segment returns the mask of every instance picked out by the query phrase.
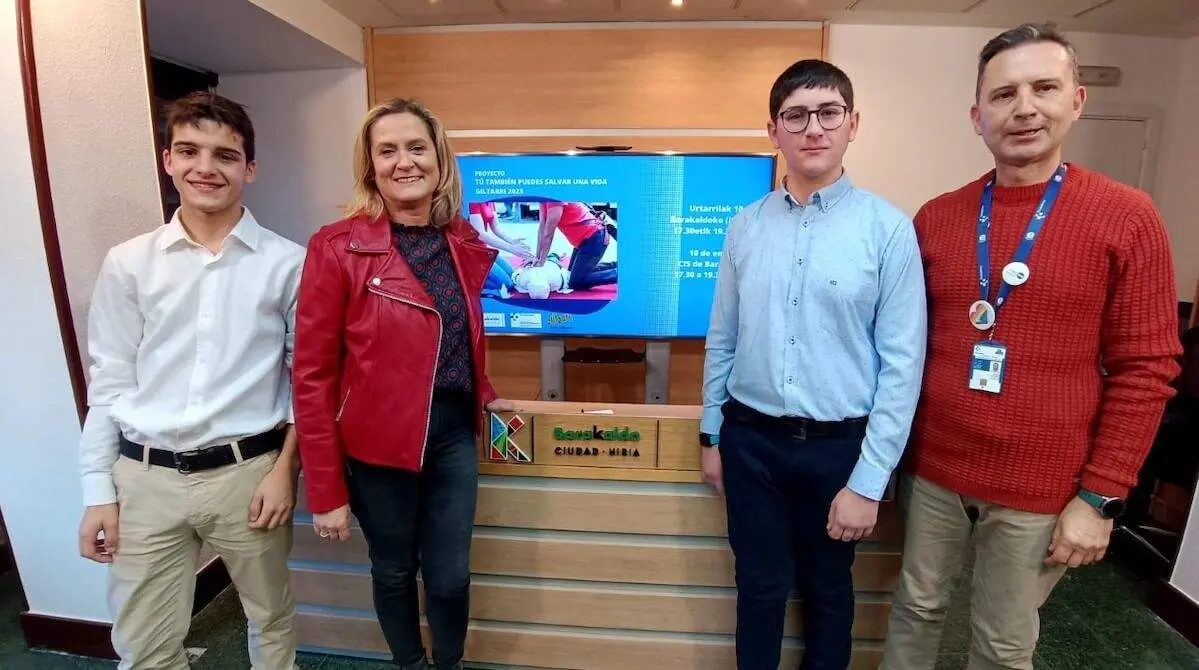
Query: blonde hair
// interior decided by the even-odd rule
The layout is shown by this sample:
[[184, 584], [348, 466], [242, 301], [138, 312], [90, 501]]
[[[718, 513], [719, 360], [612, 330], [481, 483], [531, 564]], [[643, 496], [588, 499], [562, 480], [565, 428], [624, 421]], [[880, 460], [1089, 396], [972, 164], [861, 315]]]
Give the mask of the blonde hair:
[[439, 167], [440, 179], [433, 192], [429, 224], [439, 227], [448, 224], [460, 211], [462, 196], [461, 178], [455, 157], [442, 124], [422, 103], [413, 99], [394, 98], [377, 105], [368, 111], [357, 134], [354, 151], [355, 182], [351, 202], [346, 206], [345, 213], [346, 218], [364, 215], [374, 219], [384, 215], [387, 208], [375, 182], [370, 137], [373, 126], [380, 118], [394, 114], [410, 113], [423, 121], [433, 142]]

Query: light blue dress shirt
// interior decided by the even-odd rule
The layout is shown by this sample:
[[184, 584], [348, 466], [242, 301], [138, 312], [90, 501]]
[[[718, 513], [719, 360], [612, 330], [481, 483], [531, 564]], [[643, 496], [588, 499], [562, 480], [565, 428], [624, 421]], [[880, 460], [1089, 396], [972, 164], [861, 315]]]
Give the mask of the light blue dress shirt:
[[799, 203], [782, 187], [740, 211], [730, 223], [724, 244], [706, 345], [701, 431], [718, 435], [722, 422], [721, 406], [731, 397], [765, 414], [829, 421], [868, 416], [861, 456], [847, 484], [851, 491], [879, 501], [905, 448], [920, 389], [926, 348], [927, 316], [923, 268], [912, 221], [879, 196], [857, 188], [844, 173], [839, 180], [815, 193], [808, 204]]

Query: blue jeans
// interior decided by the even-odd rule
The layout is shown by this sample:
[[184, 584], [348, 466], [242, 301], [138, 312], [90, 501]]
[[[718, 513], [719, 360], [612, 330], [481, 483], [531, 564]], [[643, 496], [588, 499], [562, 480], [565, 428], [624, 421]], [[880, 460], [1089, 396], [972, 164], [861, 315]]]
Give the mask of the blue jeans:
[[569, 273], [568, 287], [575, 290], [583, 290], [606, 284], [613, 284], [617, 282], [617, 267], [615, 262], [600, 263], [608, 245], [606, 231], [598, 231], [583, 241], [575, 250], [568, 265]]
[[866, 423], [860, 419], [803, 428], [758, 413], [732, 399], [724, 406], [725, 421], [721, 430], [720, 447], [730, 543], [735, 559], [737, 595], [736, 653], [738, 670], [778, 670], [786, 604], [795, 585], [801, 598], [804, 648], [802, 670], [846, 670], [850, 661], [854, 604], [852, 572], [856, 543], [830, 539], [826, 527], [832, 499], [845, 486], [860, 454]]
[[423, 471], [418, 473], [349, 460], [348, 486], [353, 510], [369, 547], [374, 600], [378, 620], [395, 661], [405, 667], [422, 667], [426, 655], [421, 637], [416, 576], [419, 568], [425, 585], [425, 604], [433, 646], [433, 657], [438, 668], [451, 668], [462, 659], [469, 616], [470, 550], [477, 495], [478, 473], [472, 398], [468, 395], [438, 395], [433, 402]]
[[497, 258], [485, 279], [481, 295], [485, 297], [497, 297], [500, 295], [499, 290], [501, 286], [507, 286], [510, 290], [514, 290], [515, 286], [512, 277], [514, 269], [508, 262], [501, 258]]

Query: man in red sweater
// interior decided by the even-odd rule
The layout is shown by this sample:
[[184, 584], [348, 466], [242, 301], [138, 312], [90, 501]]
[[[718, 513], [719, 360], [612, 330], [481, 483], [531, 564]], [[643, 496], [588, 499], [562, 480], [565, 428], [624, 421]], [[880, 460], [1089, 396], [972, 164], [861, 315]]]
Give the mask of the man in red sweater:
[[935, 667], [943, 620], [970, 541], [976, 550], [972, 589], [972, 641], [968, 668], [1031, 668], [1039, 627], [1038, 610], [1066, 569], [1102, 559], [1114, 522], [1151, 444], [1178, 368], [1176, 293], [1170, 248], [1164, 228], [1149, 195], [1062, 159], [1060, 145], [1087, 98], [1078, 80], [1075, 50], [1053, 27], [1026, 24], [995, 37], [980, 51], [976, 102], [969, 111], [975, 128], [994, 157], [995, 169], [961, 188], [930, 201], [917, 214], [915, 223], [926, 273], [930, 337], [921, 399], [908, 449], [907, 520], [904, 564], [892, 613], [883, 668], [925, 670]]

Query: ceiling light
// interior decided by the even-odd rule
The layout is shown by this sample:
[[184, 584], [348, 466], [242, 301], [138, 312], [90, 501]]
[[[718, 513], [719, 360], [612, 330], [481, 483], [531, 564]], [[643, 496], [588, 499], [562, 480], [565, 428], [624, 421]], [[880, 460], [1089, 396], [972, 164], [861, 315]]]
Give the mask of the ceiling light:
[[683, 0], [671, 0], [671, 5], [675, 7], [680, 7], [684, 4]]

